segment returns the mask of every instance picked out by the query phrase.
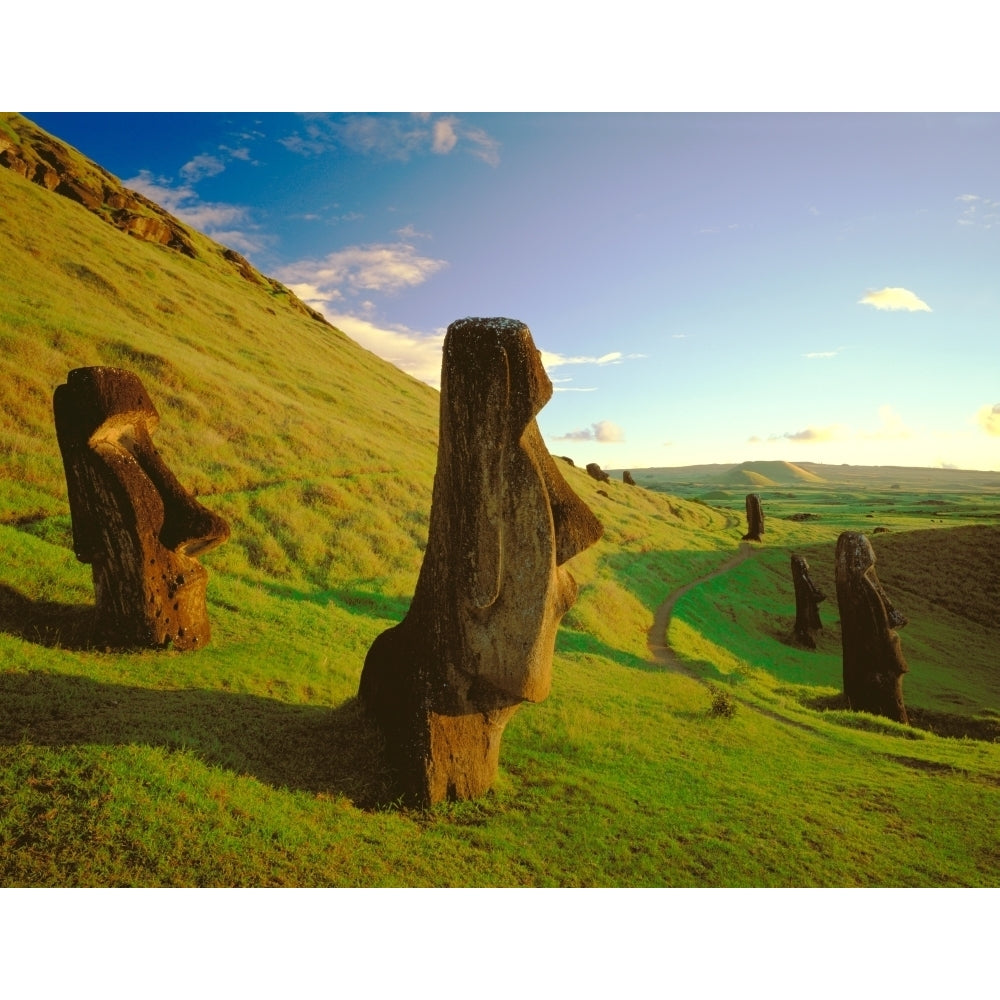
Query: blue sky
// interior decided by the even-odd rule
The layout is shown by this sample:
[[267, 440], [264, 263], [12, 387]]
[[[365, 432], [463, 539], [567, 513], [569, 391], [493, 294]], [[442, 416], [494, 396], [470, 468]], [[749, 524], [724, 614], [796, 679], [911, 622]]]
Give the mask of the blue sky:
[[1000, 469], [1000, 115], [902, 114], [60, 114], [27, 112], [28, 116], [167, 208], [285, 282], [363, 345], [426, 381], [436, 383], [444, 328], [467, 315], [512, 316], [530, 325], [557, 391], [537, 420], [551, 451], [612, 469], [765, 460]]

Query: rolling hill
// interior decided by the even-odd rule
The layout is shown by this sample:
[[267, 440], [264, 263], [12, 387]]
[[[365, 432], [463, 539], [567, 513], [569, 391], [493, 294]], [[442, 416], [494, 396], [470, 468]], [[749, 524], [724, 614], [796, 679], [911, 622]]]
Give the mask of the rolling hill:
[[[407, 611], [426, 540], [437, 436], [438, 393], [362, 349], [247, 262], [130, 192], [100, 167], [16, 115], [0, 118], [0, 539], [0, 885], [995, 885], [1000, 871], [994, 827], [1000, 799], [995, 653], [1000, 630], [982, 597], [971, 607], [949, 583], [950, 545], [920, 544], [922, 522], [899, 517], [878, 553], [884, 586], [917, 594], [928, 571], [951, 597], [922, 602], [902, 641], [910, 644], [913, 704], [924, 725], [910, 728], [846, 712], [837, 700], [838, 624], [829, 603], [817, 656], [790, 647], [788, 553], [807, 550], [819, 583], [830, 591], [828, 552], [838, 530], [865, 524], [853, 508], [814, 522], [769, 521], [766, 546], [740, 549], [741, 520], [729, 509], [617, 482], [598, 484], [576, 467], [559, 468], [606, 526], [603, 540], [571, 562], [581, 593], [559, 631], [550, 698], [521, 708], [504, 735], [498, 786], [484, 799], [414, 812], [389, 799], [379, 737], [354, 700], [368, 645]], [[213, 641], [198, 652], [109, 653], [87, 643], [93, 597], [90, 569], [75, 560], [64, 474], [52, 424], [52, 394], [71, 368], [99, 364], [124, 366], [138, 373], [162, 417], [154, 442], [178, 479], [232, 526], [231, 540], [204, 556]], [[1000, 552], [1000, 528], [966, 523], [960, 551]], [[747, 471], [808, 484], [812, 469], [770, 462]], [[983, 594], [993, 594], [996, 561], [984, 557], [973, 565]], [[670, 597], [677, 601], [666, 621], [655, 617]]]

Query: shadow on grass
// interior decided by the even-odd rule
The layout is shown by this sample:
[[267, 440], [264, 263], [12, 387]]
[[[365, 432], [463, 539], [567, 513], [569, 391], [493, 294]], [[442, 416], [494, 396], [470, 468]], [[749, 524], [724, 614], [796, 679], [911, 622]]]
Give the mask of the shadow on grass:
[[361, 809], [377, 809], [391, 804], [389, 775], [384, 764], [381, 737], [355, 698], [336, 708], [288, 704], [259, 696], [200, 690], [167, 691], [103, 683], [84, 677], [32, 672], [0, 674], [0, 745], [15, 746], [25, 741], [36, 745], [56, 747], [81, 744], [113, 745], [149, 745], [190, 751], [207, 764], [254, 777], [277, 788], [345, 796]]
[[0, 630], [12, 634], [39, 645], [75, 650], [90, 648], [95, 618], [95, 609], [93, 605], [70, 605], [56, 602], [36, 601], [5, 585], [0, 584]]
[[284, 600], [303, 601], [322, 606], [334, 603], [343, 610], [366, 617], [381, 618], [397, 622], [402, 620], [410, 607], [411, 597], [385, 594], [370, 590], [340, 588], [321, 590], [305, 590], [281, 584], [265, 583], [261, 587], [271, 596]]
[[586, 654], [603, 658], [625, 667], [652, 673], [664, 673], [666, 668], [654, 662], [614, 648], [588, 634], [562, 627], [557, 633], [555, 652], [562, 654]]

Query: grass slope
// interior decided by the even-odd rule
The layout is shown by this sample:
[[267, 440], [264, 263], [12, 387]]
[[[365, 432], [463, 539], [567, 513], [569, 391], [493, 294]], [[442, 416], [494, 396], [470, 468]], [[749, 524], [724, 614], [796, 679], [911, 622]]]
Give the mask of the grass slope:
[[[993, 820], [1000, 805], [1000, 748], [986, 736], [953, 738], [838, 711], [835, 638], [825, 632], [818, 655], [791, 650], [780, 637], [789, 626], [787, 552], [805, 550], [830, 594], [821, 559], [840, 525], [865, 515], [852, 507], [810, 522], [769, 517], [767, 541], [750, 560], [690, 591], [678, 601], [669, 636], [688, 671], [655, 667], [645, 646], [656, 609], [669, 593], [723, 566], [740, 545], [742, 497], [728, 509], [613, 482], [601, 487], [575, 467], [562, 470], [606, 525], [606, 538], [571, 564], [582, 591], [559, 633], [551, 698], [519, 711], [505, 734], [497, 789], [483, 800], [409, 812], [387, 802], [377, 736], [353, 700], [366, 650], [377, 633], [403, 617], [422, 558], [436, 450], [437, 395], [298, 309], [280, 289], [243, 280], [211, 242], [194, 233], [195, 257], [134, 239], [73, 202], [0, 169], [0, 456], [0, 535], [5, 556], [0, 585], [0, 884], [33, 885], [994, 885], [1000, 868]], [[89, 570], [72, 557], [65, 484], [51, 417], [51, 394], [71, 367], [116, 363], [137, 371], [163, 416], [155, 443], [181, 480], [232, 523], [233, 539], [207, 555], [212, 644], [196, 653], [107, 654], [84, 643], [93, 598]], [[986, 724], [997, 697], [985, 659], [960, 683], [952, 641], [996, 649], [997, 630], [985, 595], [970, 618], [933, 592], [903, 634], [905, 650], [921, 616], [930, 624], [906, 683], [916, 698], [918, 672], [928, 677], [927, 710], [960, 696], [953, 717]], [[879, 568], [889, 592], [924, 588], [923, 578], [894, 576], [895, 549], [906, 550], [905, 533], [880, 541]], [[734, 700], [735, 714], [714, 713], [707, 678]], [[919, 512], [885, 510], [899, 529], [927, 522]]]

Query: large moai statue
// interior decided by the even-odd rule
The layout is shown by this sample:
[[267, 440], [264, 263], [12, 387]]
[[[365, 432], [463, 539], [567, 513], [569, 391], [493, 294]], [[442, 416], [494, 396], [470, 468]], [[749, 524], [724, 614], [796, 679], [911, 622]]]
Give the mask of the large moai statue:
[[160, 416], [135, 373], [111, 367], [89, 367], [70, 370], [66, 383], [57, 387], [54, 396], [55, 425], [66, 474], [76, 558], [92, 566], [96, 608], [94, 643], [117, 648], [166, 647], [184, 650], [204, 647], [211, 637], [205, 602], [207, 572], [194, 558], [229, 538], [229, 526], [224, 520], [198, 503], [179, 483], [154, 447], [151, 438]]
[[543, 442], [534, 418], [553, 393], [528, 327], [513, 319], [463, 319], [450, 325], [444, 342], [440, 410], [440, 436], [427, 547], [410, 609], [401, 623], [378, 636], [366, 656], [358, 695], [381, 729], [399, 793], [410, 805], [429, 805], [445, 799], [467, 799], [487, 792], [496, 776], [502, 732], [522, 701], [538, 702], [549, 694], [555, 637], [559, 621], [577, 597], [576, 582], [562, 564], [601, 538], [602, 525], [564, 480]]
[[748, 531], [741, 539], [760, 542], [764, 531], [764, 519], [759, 494], [754, 493], [746, 495], [746, 513], [748, 525]]
[[896, 630], [908, 621], [891, 603], [880, 584], [875, 569], [875, 555], [867, 537], [857, 532], [844, 532], [839, 537], [836, 549], [836, 584], [842, 631], [844, 692], [850, 709], [884, 716], [906, 724], [908, 720], [903, 699], [902, 678], [908, 669]]
[[804, 557], [797, 555], [791, 555], [791, 569], [796, 601], [796, 616], [794, 628], [794, 639], [802, 645], [812, 649], [816, 648], [815, 633], [823, 628], [818, 613], [818, 604], [825, 600], [825, 596], [813, 582], [810, 576], [808, 563]]

